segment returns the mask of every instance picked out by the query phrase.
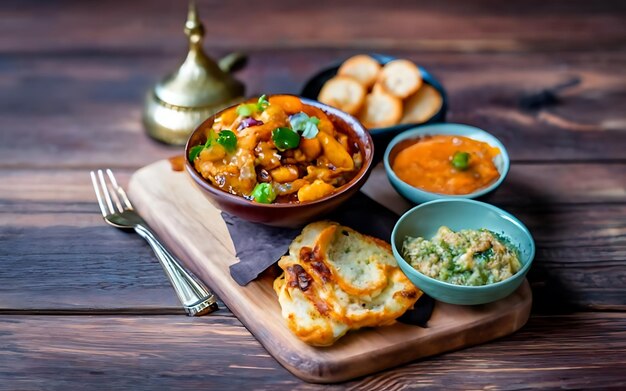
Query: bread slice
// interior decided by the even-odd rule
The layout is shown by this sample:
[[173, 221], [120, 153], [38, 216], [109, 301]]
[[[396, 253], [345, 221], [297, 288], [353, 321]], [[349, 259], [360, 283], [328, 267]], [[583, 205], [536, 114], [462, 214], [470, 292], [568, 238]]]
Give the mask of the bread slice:
[[358, 116], [359, 119], [366, 128], [371, 129], [392, 126], [398, 124], [402, 116], [403, 108], [401, 99], [380, 90], [378, 92], [370, 93], [365, 99], [365, 103]]
[[337, 108], [350, 114], [355, 115], [360, 109], [365, 99], [366, 91], [365, 87], [359, 83], [356, 79], [346, 76], [335, 76], [326, 82], [322, 88], [317, 98], [321, 102]]
[[302, 340], [313, 345], [326, 345], [335, 341], [349, 330], [390, 324], [415, 303], [422, 293], [406, 277], [398, 266], [387, 242], [361, 234], [351, 229], [329, 221], [322, 221], [307, 225], [290, 246], [288, 255], [281, 258], [279, 265], [285, 272], [274, 284], [288, 327]]
[[288, 326], [293, 333], [301, 340], [312, 345], [319, 346], [327, 346], [331, 344], [346, 333], [350, 329], [347, 325], [336, 321], [329, 317], [323, 316], [317, 308], [305, 296], [302, 290], [298, 289], [290, 289], [284, 273], [274, 281], [274, 289], [278, 296], [281, 307], [282, 315], [286, 320]]
[[400, 123], [422, 123], [427, 121], [433, 117], [440, 110], [443, 103], [443, 99], [440, 93], [435, 88], [428, 84], [424, 84], [417, 92], [406, 100], [404, 104], [404, 113]]
[[382, 93], [386, 93], [386, 91], [380, 82], [376, 82], [373, 86], [370, 92], [372, 94]]
[[381, 68], [380, 63], [373, 58], [367, 55], [357, 55], [348, 59], [342, 64], [338, 70], [338, 75], [353, 77], [367, 89], [369, 89], [376, 81]]
[[348, 227], [342, 227], [337, 224], [331, 224], [327, 221], [313, 223], [306, 227], [301, 236], [295, 239], [290, 248], [290, 253], [297, 257], [304, 247], [315, 249], [319, 254], [334, 277], [334, 282], [339, 285], [342, 290], [351, 295], [364, 295], [377, 296], [387, 284], [387, 266], [395, 266], [396, 262], [387, 243], [382, 241], [359, 233]]
[[386, 92], [399, 98], [404, 99], [415, 93], [422, 85], [423, 81], [418, 67], [412, 62], [408, 60], [401, 59], [388, 62], [383, 68], [380, 73], [377, 82], [384, 88]]

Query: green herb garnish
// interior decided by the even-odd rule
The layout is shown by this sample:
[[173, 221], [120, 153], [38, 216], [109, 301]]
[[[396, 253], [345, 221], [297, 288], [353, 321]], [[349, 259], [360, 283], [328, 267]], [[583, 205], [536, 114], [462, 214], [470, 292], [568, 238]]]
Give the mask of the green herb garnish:
[[280, 127], [272, 130], [272, 139], [276, 147], [279, 151], [283, 151], [289, 149], [298, 148], [300, 141], [300, 135], [293, 130], [289, 128], [284, 127]]
[[198, 145], [191, 148], [189, 152], [189, 158], [190, 162], [194, 162], [194, 161], [201, 152], [205, 149], [211, 146], [216, 139], [216, 135], [213, 129], [211, 129], [209, 133], [209, 137], [207, 139], [206, 143], [203, 145]]
[[194, 162], [194, 161], [196, 158], [205, 147], [204, 145], [199, 145], [192, 147], [189, 152], [189, 158], [190, 162]]
[[265, 110], [270, 104], [265, 94], [264, 94], [259, 97], [259, 98], [256, 105], [257, 106], [257, 110], [261, 112]]
[[217, 143], [221, 144], [225, 148], [227, 152], [231, 152], [235, 151], [237, 144], [237, 138], [234, 132], [230, 130], [222, 130], [217, 138]]
[[311, 139], [316, 137], [319, 131], [317, 126], [320, 122], [319, 118], [315, 117], [309, 117], [305, 112], [301, 112], [291, 116], [289, 121], [293, 130], [301, 133], [303, 138]]
[[276, 198], [276, 193], [270, 183], [258, 183], [253, 190], [251, 194], [252, 197], [256, 202], [266, 204], [271, 204]]
[[469, 162], [470, 154], [466, 152], [455, 152], [455, 153], [452, 158], [451, 163], [454, 168], [461, 171], [466, 170], [469, 166]]
[[248, 117], [255, 113], [259, 112], [263, 112], [270, 104], [265, 95], [259, 97], [256, 103], [241, 104], [237, 107], [236, 112], [239, 116]]

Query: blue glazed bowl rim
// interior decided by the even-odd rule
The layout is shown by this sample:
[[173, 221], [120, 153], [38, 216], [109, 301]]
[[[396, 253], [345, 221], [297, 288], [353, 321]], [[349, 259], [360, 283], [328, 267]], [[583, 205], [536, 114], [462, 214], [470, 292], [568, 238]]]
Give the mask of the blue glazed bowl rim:
[[[447, 123], [429, 124], [414, 127], [403, 132], [394, 137], [389, 143], [384, 153], [383, 162], [386, 173], [390, 178], [403, 184], [409, 187], [409, 191], [425, 196], [435, 195], [439, 197], [468, 199], [480, 197], [492, 191], [501, 185], [508, 173], [510, 168], [510, 160], [508, 152], [505, 146], [499, 139], [483, 129], [471, 125], [456, 123]], [[398, 177], [391, 167], [389, 161], [389, 157], [393, 149], [399, 142], [422, 135], [438, 135], [437, 130], [443, 128], [451, 128], [456, 129], [463, 129], [482, 134], [488, 139], [487, 143], [498, 148], [502, 157], [504, 166], [497, 181], [486, 187], [478, 190], [472, 193], [461, 195], [453, 195], [442, 193], [431, 192], [417, 188], [407, 183]], [[474, 138], [460, 132], [456, 135]]]
[[[391, 234], [391, 241], [392, 251], [397, 261], [404, 264], [422, 278], [437, 285], [459, 291], [461, 290], [474, 291], [494, 288], [508, 284], [518, 276], [524, 276], [530, 268], [535, 257], [536, 249], [534, 238], [528, 229], [521, 221], [511, 214], [493, 205], [484, 202], [462, 198], [451, 198], [449, 199], [439, 199], [426, 202], [416, 206], [407, 211], [399, 218], [394, 227]], [[395, 241], [397, 230], [403, 221], [418, 210], [437, 203], [468, 203], [487, 208], [497, 213], [499, 217], [507, 219], [520, 229], [525, 234], [530, 245], [530, 253], [526, 256], [527, 260], [516, 274], [502, 281], [491, 284], [476, 286], [457, 285], [442, 281], [428, 276], [420, 272], [404, 259], [396, 247], [396, 241]]]

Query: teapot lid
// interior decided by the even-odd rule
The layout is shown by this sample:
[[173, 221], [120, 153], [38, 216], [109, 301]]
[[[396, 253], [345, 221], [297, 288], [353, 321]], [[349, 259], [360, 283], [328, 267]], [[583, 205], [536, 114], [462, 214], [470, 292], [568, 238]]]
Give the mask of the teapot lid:
[[213, 60], [206, 55], [202, 47], [202, 41], [204, 34], [204, 28], [198, 16], [195, 2], [192, 0], [189, 5], [189, 9], [184, 31], [189, 41], [189, 51], [183, 63], [172, 73], [156, 85], [154, 90], [156, 97], [165, 103], [171, 105], [185, 107], [201, 107], [222, 106], [242, 96], [244, 92], [244, 86], [223, 69]]

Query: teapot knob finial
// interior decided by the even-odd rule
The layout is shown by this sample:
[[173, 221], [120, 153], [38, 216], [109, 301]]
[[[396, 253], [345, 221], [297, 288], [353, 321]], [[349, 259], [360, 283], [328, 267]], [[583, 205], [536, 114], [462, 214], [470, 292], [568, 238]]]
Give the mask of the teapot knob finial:
[[185, 33], [189, 38], [191, 44], [196, 44], [200, 42], [205, 33], [203, 24], [200, 20], [197, 9], [196, 5], [195, 0], [190, 0], [188, 13], [187, 20], [185, 24]]

